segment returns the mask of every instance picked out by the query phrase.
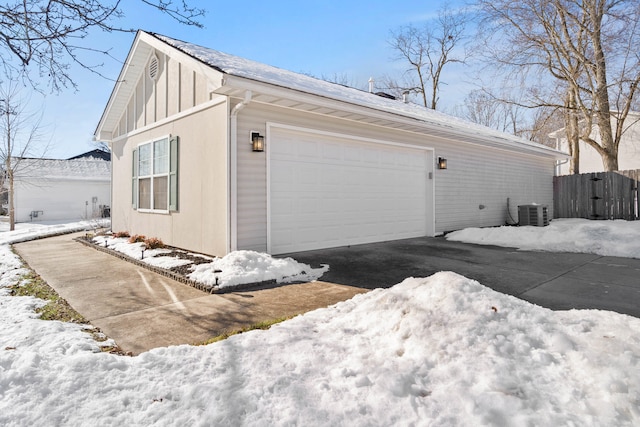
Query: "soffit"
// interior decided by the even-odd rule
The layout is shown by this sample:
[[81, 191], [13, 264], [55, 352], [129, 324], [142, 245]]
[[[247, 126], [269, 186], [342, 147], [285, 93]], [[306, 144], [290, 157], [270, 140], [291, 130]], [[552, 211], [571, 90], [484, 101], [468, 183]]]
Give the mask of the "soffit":
[[518, 138], [505, 133], [503, 137], [491, 135], [471, 134], [469, 129], [457, 128], [455, 123], [449, 125], [438, 123], [430, 123], [418, 117], [413, 117], [380, 110], [356, 104], [302, 92], [235, 76], [225, 75], [221, 86], [214, 90], [215, 93], [239, 99], [243, 99], [247, 90], [252, 92], [251, 102], [261, 103], [310, 113], [352, 121], [368, 125], [394, 129], [423, 135], [427, 137], [436, 137], [464, 143], [486, 146], [520, 153], [547, 157], [555, 159], [565, 159], [567, 154], [545, 146]]

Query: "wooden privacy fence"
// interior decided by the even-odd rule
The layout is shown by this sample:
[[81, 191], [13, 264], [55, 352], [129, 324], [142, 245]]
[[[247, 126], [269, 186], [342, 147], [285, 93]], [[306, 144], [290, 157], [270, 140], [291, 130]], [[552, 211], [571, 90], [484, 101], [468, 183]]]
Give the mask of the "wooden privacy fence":
[[590, 173], [554, 177], [554, 218], [614, 219], [638, 220], [638, 182], [640, 178], [640, 170], [623, 171]]

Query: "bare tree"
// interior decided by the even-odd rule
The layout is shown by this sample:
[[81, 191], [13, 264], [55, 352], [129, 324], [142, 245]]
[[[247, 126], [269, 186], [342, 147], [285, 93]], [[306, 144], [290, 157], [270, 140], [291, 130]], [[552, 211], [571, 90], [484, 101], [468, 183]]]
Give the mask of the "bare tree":
[[390, 45], [398, 54], [398, 59], [406, 61], [409, 67], [405, 74], [405, 82], [395, 88], [397, 92], [408, 92], [419, 95], [424, 106], [436, 110], [439, 99], [439, 90], [442, 83], [442, 72], [447, 64], [465, 62], [466, 54], [457, 50], [466, 37], [467, 14], [463, 11], [454, 11], [447, 4], [439, 10], [437, 19], [421, 28], [410, 25], [391, 33]]
[[556, 140], [551, 138], [549, 135], [565, 126], [566, 121], [562, 110], [551, 107], [545, 107], [536, 109], [530, 126], [522, 131], [523, 135], [527, 137], [528, 139], [553, 148], [556, 148]]
[[[39, 87], [36, 77], [46, 76], [53, 91], [58, 91], [65, 87], [76, 87], [73, 78], [70, 74], [70, 64], [74, 63], [99, 74], [99, 65], [93, 65], [88, 63], [82, 52], [96, 51], [93, 46], [81, 43], [93, 29], [108, 32], [133, 32], [134, 29], [124, 28], [117, 25], [118, 20], [124, 16], [120, 0], [25, 0], [0, 4], [0, 62], [6, 75], [20, 75], [24, 81], [35, 88]], [[204, 10], [188, 6], [187, 0], [138, 0], [146, 5], [170, 16], [182, 24], [201, 26], [197, 19], [204, 15]], [[99, 52], [108, 56], [109, 51]]]
[[521, 127], [524, 121], [524, 108], [520, 106], [515, 102], [509, 101], [512, 97], [505, 95], [497, 97], [485, 90], [479, 89], [470, 92], [465, 98], [463, 107], [456, 109], [455, 114], [472, 122], [477, 123], [498, 130], [520, 136], [524, 133]]
[[[15, 230], [14, 185], [15, 174], [22, 168], [22, 160], [39, 148], [38, 143], [42, 142], [41, 124], [42, 114], [26, 112], [25, 108], [26, 102], [22, 99], [16, 83], [12, 83], [0, 89], [0, 136], [1, 140], [0, 149], [0, 157], [2, 161], [4, 176], [3, 188], [8, 193], [8, 210], [10, 230]], [[47, 147], [41, 147], [43, 154]]]
[[[618, 170], [618, 147], [625, 127], [624, 123], [634, 102], [640, 78], [640, 58], [635, 51], [640, 39], [640, 4], [635, 0], [475, 0], [484, 18], [485, 44], [493, 62], [517, 71], [543, 73], [556, 83], [549, 84], [556, 88], [553, 97], [539, 95], [545, 91], [530, 90], [529, 107], [550, 107], [565, 111], [567, 137], [574, 159], [572, 168], [576, 174], [579, 170], [578, 139], [591, 146], [601, 155], [605, 170]], [[594, 126], [598, 128], [599, 140], [591, 136]]]

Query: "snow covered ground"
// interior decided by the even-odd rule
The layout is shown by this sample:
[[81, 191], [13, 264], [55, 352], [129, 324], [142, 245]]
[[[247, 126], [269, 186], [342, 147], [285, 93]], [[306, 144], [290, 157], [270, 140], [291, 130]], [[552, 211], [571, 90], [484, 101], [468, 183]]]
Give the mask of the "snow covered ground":
[[[315, 425], [331, 426], [398, 425], [468, 426], [472, 425], [537, 426], [558, 425], [632, 426], [640, 423], [640, 319], [605, 311], [585, 310], [554, 312], [499, 293], [452, 272], [442, 272], [427, 278], [411, 278], [391, 288], [375, 290], [331, 307], [307, 313], [263, 331], [245, 333], [208, 346], [180, 346], [156, 349], [132, 358], [97, 352], [98, 346], [78, 325], [41, 321], [32, 310], [41, 303], [32, 297], [10, 297], [4, 287], [16, 281], [23, 270], [7, 245], [0, 246], [0, 425], [15, 426], [46, 425]], [[592, 237], [585, 247], [598, 247], [601, 235], [609, 235], [621, 227], [635, 234], [634, 223], [600, 222], [600, 233], [583, 233]], [[544, 240], [545, 228], [523, 227], [529, 233], [540, 233], [534, 240]], [[571, 232], [565, 233], [567, 240], [577, 237], [564, 220]]]
[[9, 231], [9, 224], [6, 217], [1, 217], [0, 226], [0, 244], [11, 244], [31, 240], [37, 238], [80, 231], [90, 231], [101, 228], [110, 226], [110, 219], [100, 219], [87, 221], [71, 222], [58, 221], [48, 222], [44, 221], [40, 222], [16, 223], [14, 231]]
[[591, 253], [606, 256], [612, 256], [634, 258], [640, 258], [640, 221], [592, 221], [581, 219], [557, 219], [550, 222], [549, 226], [543, 227], [518, 227], [508, 226], [488, 228], [469, 228], [447, 234], [446, 239], [478, 244], [514, 247], [524, 250], [535, 250], [557, 252]]

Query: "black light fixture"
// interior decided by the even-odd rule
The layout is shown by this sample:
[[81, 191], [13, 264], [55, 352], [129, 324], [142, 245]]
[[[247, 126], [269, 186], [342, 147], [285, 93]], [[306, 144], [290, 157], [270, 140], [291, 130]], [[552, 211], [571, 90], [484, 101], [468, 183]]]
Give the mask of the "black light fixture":
[[447, 159], [442, 157], [438, 157], [438, 169], [447, 169]]
[[252, 131], [250, 134], [251, 138], [252, 150], [255, 152], [263, 152], [264, 150], [264, 136], [262, 136], [257, 132]]

